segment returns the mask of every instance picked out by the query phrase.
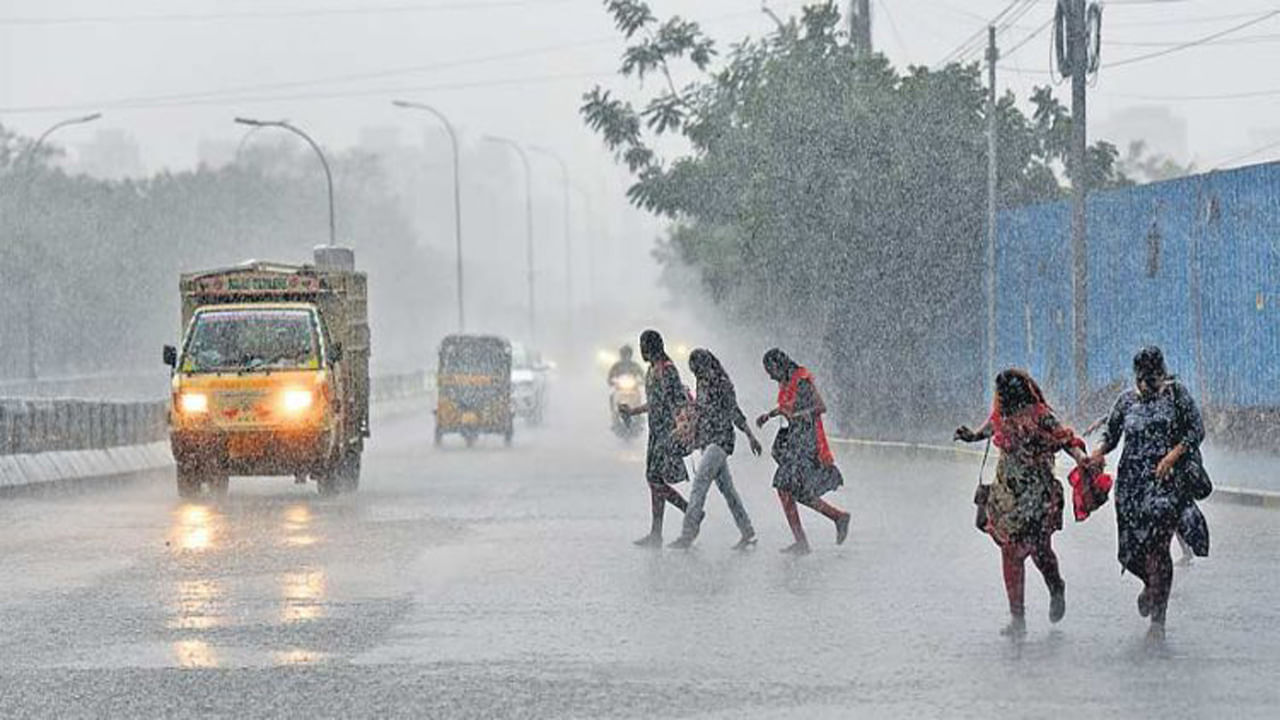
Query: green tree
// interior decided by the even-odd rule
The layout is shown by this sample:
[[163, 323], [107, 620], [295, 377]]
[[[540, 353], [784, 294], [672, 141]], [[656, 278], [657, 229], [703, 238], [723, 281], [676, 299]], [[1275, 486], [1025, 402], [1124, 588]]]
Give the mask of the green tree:
[[[897, 427], [929, 421], [931, 409], [947, 413], [974, 405], [981, 382], [981, 301], [986, 185], [985, 91], [977, 64], [896, 71], [882, 55], [861, 58], [843, 39], [834, 2], [813, 4], [765, 37], [732, 46], [718, 67], [711, 67], [718, 50], [695, 24], [676, 17], [661, 23], [642, 0], [606, 0], [605, 7], [632, 46], [625, 52], [620, 72], [627, 77], [661, 76], [663, 86], [640, 107], [597, 87], [585, 94], [581, 115], [636, 176], [628, 196], [636, 205], [673, 220], [672, 232], [659, 248], [660, 260], [695, 267], [712, 298], [737, 319], [764, 329], [812, 360], [825, 361], [851, 421]], [[1007, 204], [1053, 199], [1064, 193], [1060, 177], [1070, 132], [1070, 116], [1045, 88], [1033, 95], [1034, 115], [1025, 117], [1010, 94], [999, 99], [997, 121], [1001, 137], [1000, 194]], [[1090, 148], [1088, 171], [1096, 187], [1121, 183], [1114, 147], [1102, 142]], [[652, 148], [657, 138], [681, 136], [690, 152], [668, 161]], [[679, 88], [672, 81], [674, 63], [690, 64], [701, 80]]]

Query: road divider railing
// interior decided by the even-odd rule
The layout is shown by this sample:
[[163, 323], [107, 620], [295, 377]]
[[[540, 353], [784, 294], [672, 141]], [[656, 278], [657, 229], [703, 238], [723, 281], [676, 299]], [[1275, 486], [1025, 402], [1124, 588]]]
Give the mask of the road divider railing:
[[[0, 399], [0, 455], [27, 455], [54, 452], [94, 450], [154, 443], [167, 440], [168, 399], [125, 402], [73, 399]], [[431, 392], [430, 377], [424, 370], [405, 373], [380, 375], [371, 378], [370, 401], [375, 404], [426, 396]]]
[[164, 438], [166, 431], [167, 402], [161, 401], [131, 402], [104, 402], [88, 400], [0, 400], [0, 455], [27, 454], [61, 451], [99, 449], [156, 442]]

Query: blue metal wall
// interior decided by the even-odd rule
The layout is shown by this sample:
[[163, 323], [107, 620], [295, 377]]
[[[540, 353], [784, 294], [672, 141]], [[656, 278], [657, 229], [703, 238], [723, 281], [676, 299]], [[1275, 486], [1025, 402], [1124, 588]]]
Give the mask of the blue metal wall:
[[[1207, 405], [1222, 407], [1280, 407], [1280, 162], [1094, 194], [1088, 202], [1089, 260], [1088, 354], [1090, 391], [1129, 377], [1131, 357], [1141, 345], [1156, 343], [1163, 348], [1172, 371], [1180, 375]], [[1002, 211], [997, 222], [997, 366], [1024, 366], [1042, 380], [1055, 403], [1073, 403], [1076, 391], [1072, 366], [1071, 271], [1068, 203], [1050, 203]]]

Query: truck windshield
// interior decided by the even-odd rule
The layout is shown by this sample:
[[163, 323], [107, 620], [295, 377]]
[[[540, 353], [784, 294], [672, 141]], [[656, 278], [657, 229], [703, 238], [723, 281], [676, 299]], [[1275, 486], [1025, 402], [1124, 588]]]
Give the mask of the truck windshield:
[[186, 372], [245, 371], [277, 369], [318, 369], [320, 365], [318, 336], [312, 314], [305, 310], [287, 310], [250, 309], [205, 311], [197, 314], [181, 368]]

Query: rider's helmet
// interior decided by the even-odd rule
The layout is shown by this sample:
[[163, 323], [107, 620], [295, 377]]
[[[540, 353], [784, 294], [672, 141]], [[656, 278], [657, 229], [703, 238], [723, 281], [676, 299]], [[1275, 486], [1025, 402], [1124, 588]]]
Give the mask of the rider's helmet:
[[619, 356], [622, 361], [631, 361], [633, 354], [633, 350], [630, 345], [623, 345], [619, 350]]

